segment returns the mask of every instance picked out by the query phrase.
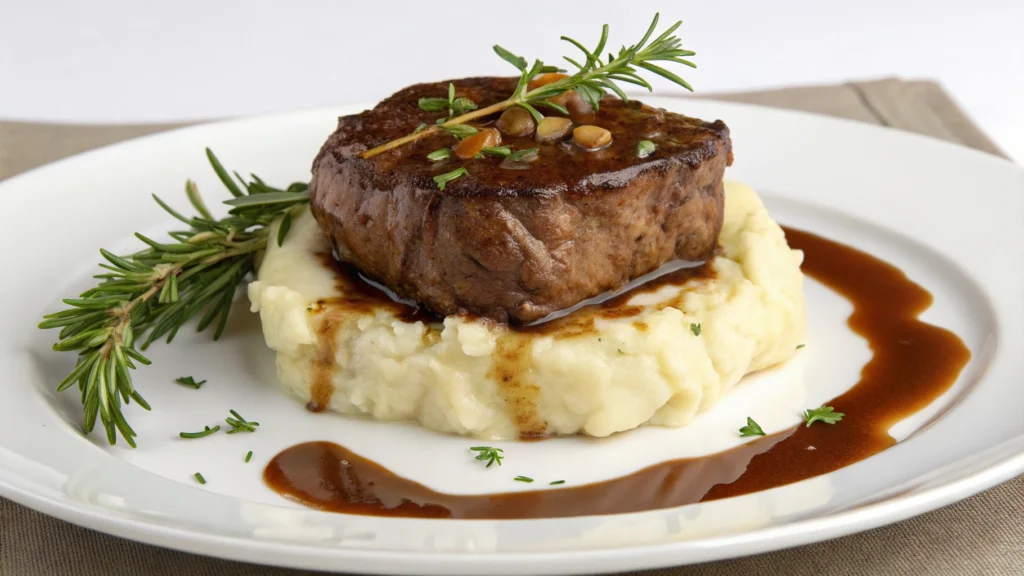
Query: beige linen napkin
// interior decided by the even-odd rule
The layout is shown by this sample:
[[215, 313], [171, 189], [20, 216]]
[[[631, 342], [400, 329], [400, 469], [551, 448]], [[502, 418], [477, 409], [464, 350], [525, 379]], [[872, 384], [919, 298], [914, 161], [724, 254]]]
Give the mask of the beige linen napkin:
[[[740, 559], [644, 572], [644, 576], [747, 576], [761, 574], [824, 576], [867, 574], [1024, 574], [1024, 476], [954, 505], [897, 524], [827, 542]], [[306, 572], [225, 561], [141, 544], [73, 526], [0, 498], [0, 575], [70, 574], [92, 576], [145, 574], [154, 576], [192, 574], [263, 576], [294, 576]], [[721, 95], [720, 99], [802, 110], [898, 128], [956, 142], [998, 155], [1002, 154], [936, 83], [888, 79], [839, 85], [793, 88], [752, 93]], [[63, 157], [117, 141], [172, 128], [178, 125], [80, 126], [0, 121], [0, 179]]]

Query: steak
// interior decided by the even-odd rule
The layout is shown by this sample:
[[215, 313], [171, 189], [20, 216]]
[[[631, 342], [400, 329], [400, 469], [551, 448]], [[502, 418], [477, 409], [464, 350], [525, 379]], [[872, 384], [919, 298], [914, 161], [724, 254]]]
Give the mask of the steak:
[[[448, 113], [421, 111], [417, 99], [447, 97], [449, 81], [409, 86], [369, 110], [342, 118], [314, 161], [310, 188], [312, 212], [334, 245], [337, 257], [358, 267], [368, 277], [441, 315], [468, 313], [504, 322], [529, 323], [620, 286], [672, 260], [702, 261], [712, 256], [723, 221], [723, 173], [732, 158], [729, 130], [721, 120], [710, 123], [640, 104], [605, 96], [596, 112], [576, 97], [570, 108], [573, 125], [597, 125], [611, 131], [612, 143], [596, 151], [585, 150], [569, 140], [539, 145], [532, 136], [502, 136], [502, 143], [515, 151], [540, 146], [533, 162], [512, 162], [485, 155], [470, 159], [427, 160], [428, 153], [458, 143], [451, 134], [437, 133], [368, 159], [357, 157], [360, 152], [413, 132], [421, 123], [430, 125]], [[517, 78], [482, 77], [453, 80], [457, 96], [469, 98], [482, 108], [509, 98], [516, 86]], [[441, 189], [432, 178], [464, 166], [469, 172]], [[639, 158], [636, 145], [645, 139], [656, 145], [653, 154]], [[478, 128], [495, 125], [496, 116], [472, 124]]]

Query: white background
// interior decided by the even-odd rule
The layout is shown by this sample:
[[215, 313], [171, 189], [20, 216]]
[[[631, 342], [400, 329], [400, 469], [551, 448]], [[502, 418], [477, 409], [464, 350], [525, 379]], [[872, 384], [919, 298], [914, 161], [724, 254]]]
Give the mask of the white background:
[[612, 24], [611, 47], [635, 42], [656, 9], [666, 22], [682, 18], [684, 47], [696, 50], [699, 69], [683, 74], [701, 93], [897, 76], [938, 79], [993, 139], [1016, 160], [1024, 162], [1024, 0], [841, 1], [757, 0], [729, 1], [447, 2], [431, 0], [350, 3], [324, 0], [254, 1], [179, 0], [159, 3], [136, 0], [71, 1], [0, 0], [0, 118], [84, 122], [147, 122], [258, 114], [304, 107], [380, 98], [409, 83], [468, 75], [509, 73], [513, 69], [490, 52], [490, 45], [497, 42], [517, 53], [555, 63], [573, 50], [557, 38], [564, 33], [592, 46], [602, 23]]

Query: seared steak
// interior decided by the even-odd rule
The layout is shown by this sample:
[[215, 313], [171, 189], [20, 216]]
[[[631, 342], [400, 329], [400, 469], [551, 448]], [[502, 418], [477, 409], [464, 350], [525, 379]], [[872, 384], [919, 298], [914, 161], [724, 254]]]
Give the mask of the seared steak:
[[[729, 130], [721, 120], [710, 123], [607, 96], [596, 113], [586, 105], [573, 107], [573, 123], [598, 125], [612, 132], [612, 144], [597, 151], [584, 151], [570, 140], [540, 145], [531, 137], [501, 136], [514, 151], [541, 146], [535, 161], [516, 165], [491, 156], [430, 162], [427, 153], [456, 144], [454, 136], [437, 134], [366, 160], [356, 154], [411, 132], [421, 123], [432, 124], [446, 112], [424, 112], [417, 105], [419, 97], [446, 97], [449, 81], [411, 86], [382, 101], [374, 109], [342, 118], [312, 164], [311, 207], [322, 228], [332, 238], [338, 256], [398, 293], [446, 316], [466, 312], [503, 321], [527, 323], [622, 285], [672, 259], [698, 261], [708, 258], [715, 249], [723, 218], [723, 172], [732, 159]], [[453, 81], [458, 95], [470, 98], [481, 107], [507, 99], [517, 83], [515, 78], [469, 78]], [[432, 177], [464, 166], [470, 172], [440, 190]], [[652, 141], [657, 149], [644, 159], [637, 156], [637, 142]], [[475, 125], [495, 124], [493, 117]]]

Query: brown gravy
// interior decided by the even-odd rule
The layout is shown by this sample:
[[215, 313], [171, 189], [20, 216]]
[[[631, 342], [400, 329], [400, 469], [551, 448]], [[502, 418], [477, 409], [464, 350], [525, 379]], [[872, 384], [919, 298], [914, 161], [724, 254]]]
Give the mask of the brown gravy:
[[416, 517], [497, 519], [559, 517], [632, 512], [665, 508], [745, 494], [788, 484], [839, 469], [884, 450], [896, 442], [888, 433], [892, 425], [931, 403], [952, 385], [970, 357], [970, 352], [955, 334], [917, 319], [931, 303], [931, 295], [895, 267], [858, 250], [806, 232], [785, 227], [788, 244], [805, 252], [803, 272], [849, 299], [855, 308], [848, 321], [850, 327], [868, 341], [874, 357], [863, 367], [860, 381], [849, 391], [827, 403], [847, 416], [837, 425], [802, 426], [755, 440], [729, 451], [700, 458], [664, 462], [623, 477], [596, 483], [552, 489], [472, 496], [441, 494], [390, 472], [380, 466], [331, 442], [308, 442], [284, 450], [269, 463], [263, 474], [268, 485], [279, 493], [319, 509], [356, 514]]

